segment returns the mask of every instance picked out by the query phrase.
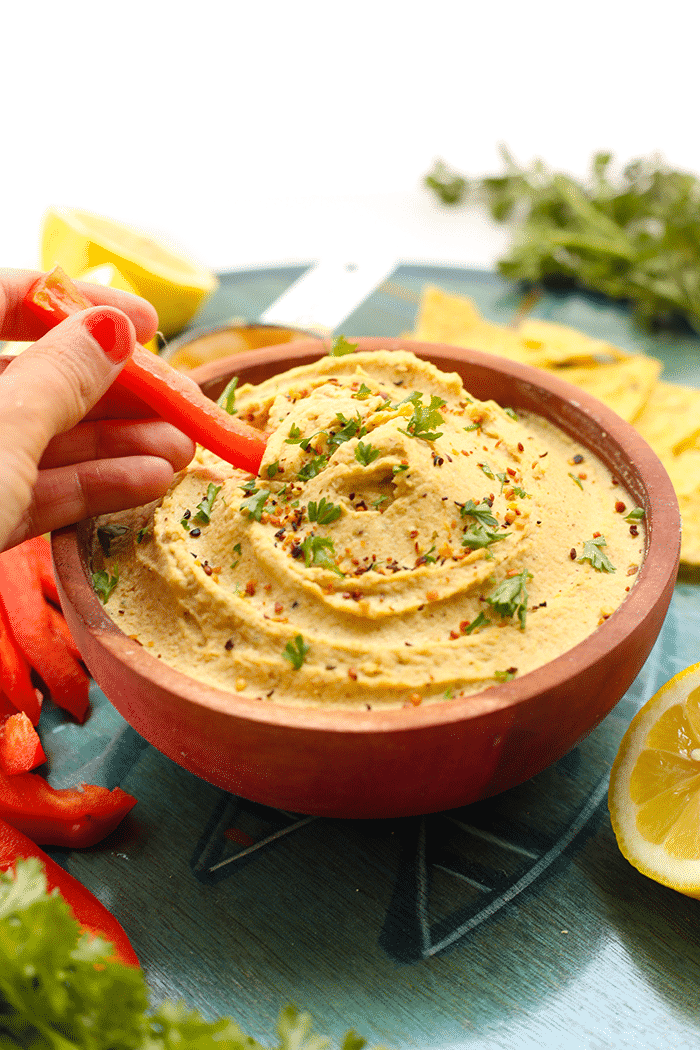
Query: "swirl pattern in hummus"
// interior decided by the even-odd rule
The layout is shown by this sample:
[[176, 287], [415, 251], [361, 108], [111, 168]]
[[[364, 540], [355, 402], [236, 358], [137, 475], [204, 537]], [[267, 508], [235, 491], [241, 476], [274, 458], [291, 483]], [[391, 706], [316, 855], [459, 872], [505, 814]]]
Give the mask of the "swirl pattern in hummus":
[[118, 579], [106, 607], [119, 626], [170, 665], [207, 683], [265, 701], [304, 705], [379, 706], [427, 703], [474, 692], [536, 668], [584, 639], [619, 605], [632, 585], [643, 554], [642, 526], [625, 518], [634, 505], [592, 455], [545, 422], [469, 396], [457, 374], [445, 374], [406, 351], [331, 356], [237, 392], [236, 411], [271, 433], [259, 477], [253, 479], [201, 450], [159, 505], [131, 518], [122, 540], [111, 543], [104, 570]]

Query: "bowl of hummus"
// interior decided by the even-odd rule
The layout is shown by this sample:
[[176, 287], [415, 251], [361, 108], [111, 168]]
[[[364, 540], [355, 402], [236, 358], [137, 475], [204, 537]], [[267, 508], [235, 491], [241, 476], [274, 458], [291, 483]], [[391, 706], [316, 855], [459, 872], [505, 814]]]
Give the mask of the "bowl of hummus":
[[64, 530], [53, 536], [54, 561], [66, 616], [89, 669], [112, 703], [139, 733], [178, 764], [237, 795], [294, 812], [356, 818], [411, 815], [459, 807], [522, 782], [563, 756], [602, 720], [632, 684], [654, 644], [671, 599], [679, 559], [680, 521], [673, 487], [658, 459], [632, 427], [599, 402], [558, 378], [492, 355], [405, 340], [371, 338], [323, 343], [313, 340], [243, 352], [192, 372], [206, 393], [269, 436], [258, 476], [236, 470], [201, 448], [159, 503]]

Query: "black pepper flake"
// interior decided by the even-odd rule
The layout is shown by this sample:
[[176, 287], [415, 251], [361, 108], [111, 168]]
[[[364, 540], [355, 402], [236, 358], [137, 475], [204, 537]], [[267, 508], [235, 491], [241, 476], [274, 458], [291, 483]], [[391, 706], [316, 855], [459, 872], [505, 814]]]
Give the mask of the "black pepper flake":
[[579, 464], [583, 462], [584, 462], [584, 458], [582, 454], [576, 454], [573, 458], [573, 463], [575, 464]]
[[230, 651], [232, 650], [234, 646], [234, 642], [232, 638], [229, 638], [226, 642], [224, 646], [224, 647], [226, 651]]
[[291, 548], [290, 552], [292, 557], [296, 559], [300, 558], [303, 554], [303, 547], [299, 544], [294, 544]]
[[638, 527], [636, 524], [632, 524], [629, 529], [630, 535], [634, 537], [638, 536], [639, 532], [638, 531]]
[[577, 554], [576, 549], [572, 547], [569, 553], [569, 556], [572, 561], [576, 560]]
[[190, 519], [191, 515], [191, 510], [187, 509], [183, 514], [183, 519], [188, 520]]
[[286, 533], [284, 528], [283, 528], [279, 530], [274, 534], [274, 535], [276, 539], [280, 540], [280, 541], [284, 539]]
[[199, 537], [201, 535], [201, 531], [199, 528], [195, 528], [190, 531], [190, 537], [195, 538]]

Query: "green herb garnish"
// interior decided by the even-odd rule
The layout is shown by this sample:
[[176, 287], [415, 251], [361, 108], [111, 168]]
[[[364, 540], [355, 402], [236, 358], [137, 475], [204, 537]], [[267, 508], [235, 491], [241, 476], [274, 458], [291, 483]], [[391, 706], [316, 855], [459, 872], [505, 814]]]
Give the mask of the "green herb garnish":
[[333, 541], [329, 538], [310, 535], [302, 542], [301, 547], [307, 567], [318, 566], [334, 572], [340, 576], [345, 575], [338, 567], [333, 560], [335, 552]]
[[490, 621], [483, 611], [481, 611], [474, 620], [462, 629], [463, 634], [469, 635], [479, 628], [490, 625]]
[[371, 389], [363, 382], [356, 392], [351, 395], [353, 398], [363, 400], [370, 396], [372, 393]]
[[352, 353], [357, 350], [358, 344], [351, 344], [342, 334], [336, 338], [332, 342], [328, 352], [328, 356], [344, 356]]
[[239, 381], [237, 376], [234, 376], [229, 382], [218, 399], [217, 404], [228, 413], [232, 415], [236, 413], [235, 400], [236, 391]]
[[298, 634], [293, 641], [288, 641], [283, 652], [283, 657], [290, 661], [295, 670], [299, 670], [302, 666], [311, 647], [304, 641], [302, 634]]
[[533, 577], [526, 569], [514, 576], [505, 578], [497, 587], [491, 595], [486, 597], [486, 600], [501, 617], [512, 617], [517, 615], [521, 629], [525, 629], [528, 596], [527, 583]]
[[197, 505], [197, 511], [192, 520], [200, 524], [209, 524], [214, 502], [222, 486], [215, 486], [212, 482], [208, 486], [206, 495], [202, 501]]
[[593, 568], [597, 571], [601, 572], [614, 573], [616, 570], [605, 553], [600, 549], [608, 545], [603, 535], [584, 542], [583, 552], [581, 556], [577, 558], [577, 562], [581, 563], [585, 561], [589, 561]]
[[640, 507], [635, 507], [625, 516], [624, 520], [631, 523], [635, 523], [641, 520], [645, 517], [645, 513], [644, 509]]
[[474, 524], [465, 532], [462, 538], [462, 545], [473, 550], [486, 548], [497, 542], [506, 538], [511, 533], [497, 533], [481, 524]]
[[568, 475], [581, 490], [583, 490], [583, 485], [580, 479], [575, 475], [571, 472], [568, 472]]
[[413, 413], [405, 428], [398, 428], [408, 436], [428, 441], [436, 440], [443, 435], [434, 429], [444, 423], [444, 419], [438, 410], [447, 403], [437, 395], [431, 395], [430, 405], [422, 405], [423, 393], [415, 392], [398, 404], [413, 403]]
[[479, 524], [489, 528], [495, 528], [499, 524], [496, 518], [492, 513], [491, 504], [484, 500], [477, 506], [472, 499], [460, 506], [460, 513], [461, 517], [472, 516]]
[[341, 444], [356, 436], [361, 437], [365, 435], [366, 429], [362, 424], [362, 418], [358, 412], [354, 418], [346, 419], [342, 413], [338, 413], [336, 418], [342, 425], [340, 429], [330, 434], [328, 438], [330, 447], [333, 451]]
[[310, 501], [307, 508], [307, 513], [309, 521], [316, 522], [320, 524], [330, 524], [339, 518], [341, 514], [341, 507], [322, 497], [318, 503], [315, 501]]
[[503, 472], [499, 472], [495, 473], [488, 463], [484, 461], [477, 464], [482, 471], [489, 479], [500, 482], [501, 489], [499, 490], [502, 492], [505, 485], [509, 479], [507, 473]]
[[136, 536], [137, 542], [139, 545], [150, 533], [150, 529], [146, 526], [139, 529]]
[[111, 576], [107, 570], [101, 570], [92, 574], [93, 588], [104, 605], [119, 582], [119, 567], [115, 564], [113, 573]]
[[239, 563], [242, 554], [242, 550], [241, 543], [237, 542], [233, 547], [233, 552], [238, 556], [234, 562], [230, 566], [233, 571]]
[[355, 459], [361, 464], [368, 467], [372, 462], [378, 458], [380, 454], [380, 450], [369, 443], [359, 441], [355, 451]]
[[307, 481], [316, 476], [324, 469], [328, 462], [329, 456], [325, 454], [316, 455], [306, 463], [297, 474], [297, 479], [301, 481]]
[[282, 468], [281, 468], [278, 460], [273, 463], [267, 465], [266, 471], [266, 475], [268, 479], [274, 478], [278, 473], [282, 472]]
[[261, 521], [262, 512], [265, 504], [269, 497], [270, 493], [264, 490], [255, 489], [241, 504], [239, 508], [241, 512], [247, 513], [249, 517], [259, 522]]
[[513, 679], [517, 675], [517, 670], [513, 669], [508, 669], [506, 670], [498, 670], [494, 671], [494, 677], [497, 681], [502, 682], [507, 682]]

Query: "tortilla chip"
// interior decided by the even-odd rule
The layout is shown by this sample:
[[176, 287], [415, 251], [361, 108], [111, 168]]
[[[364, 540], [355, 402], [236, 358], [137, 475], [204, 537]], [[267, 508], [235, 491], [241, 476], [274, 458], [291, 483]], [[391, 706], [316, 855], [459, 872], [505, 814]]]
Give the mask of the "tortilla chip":
[[574, 384], [604, 403], [628, 422], [635, 422], [649, 401], [663, 367], [661, 361], [642, 355], [633, 355], [622, 360], [590, 366], [576, 366], [553, 369], [558, 376]]
[[678, 456], [686, 450], [700, 447], [700, 390], [666, 382], [657, 382], [643, 410], [635, 421], [635, 427], [662, 459], [671, 456]]
[[573, 328], [544, 320], [525, 318], [516, 330], [520, 337], [532, 351], [539, 351], [546, 367], [557, 367], [565, 365], [593, 365], [624, 360], [631, 355], [606, 341], [593, 338]]

